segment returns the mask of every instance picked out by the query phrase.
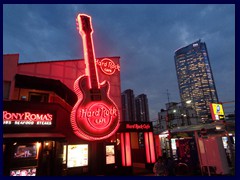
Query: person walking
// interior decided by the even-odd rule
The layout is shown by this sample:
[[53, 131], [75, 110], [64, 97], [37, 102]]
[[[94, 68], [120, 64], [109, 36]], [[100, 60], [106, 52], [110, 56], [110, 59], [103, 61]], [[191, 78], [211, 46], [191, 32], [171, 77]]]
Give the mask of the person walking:
[[166, 161], [166, 166], [165, 164], [167, 171], [167, 176], [175, 176], [175, 167], [174, 160], [170, 157], [168, 157]]
[[157, 176], [166, 176], [167, 174], [166, 175], [167, 170], [165, 164], [165, 162], [162, 156], [159, 156], [155, 164], [154, 163], [153, 171], [156, 177]]

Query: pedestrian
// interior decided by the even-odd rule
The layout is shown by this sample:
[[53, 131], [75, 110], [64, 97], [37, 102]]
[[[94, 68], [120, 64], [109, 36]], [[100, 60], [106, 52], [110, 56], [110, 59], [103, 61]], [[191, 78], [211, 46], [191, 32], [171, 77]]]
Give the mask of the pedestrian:
[[168, 157], [166, 161], [167, 176], [175, 176], [175, 167], [174, 160], [170, 157]]
[[164, 160], [162, 156], [159, 156], [155, 164], [154, 163], [153, 171], [156, 177], [157, 176], [166, 176], [166, 168]]
[[188, 165], [185, 163], [179, 162], [177, 165], [176, 170], [176, 174], [175, 172], [176, 176], [189, 176], [190, 173]]

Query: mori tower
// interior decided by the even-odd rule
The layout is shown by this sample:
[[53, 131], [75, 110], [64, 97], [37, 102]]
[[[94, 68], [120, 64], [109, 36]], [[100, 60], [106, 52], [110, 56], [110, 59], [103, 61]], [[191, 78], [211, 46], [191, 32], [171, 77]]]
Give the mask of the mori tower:
[[201, 39], [195, 42], [179, 49], [175, 51], [175, 57], [174, 55], [177, 76], [180, 95], [181, 101], [184, 102], [191, 100], [192, 106], [196, 111], [197, 115], [201, 120], [205, 120], [209, 118], [210, 112], [210, 106], [209, 108], [210, 103], [218, 103], [218, 98], [213, 76], [210, 63], [209, 56], [205, 42], [201, 42]]

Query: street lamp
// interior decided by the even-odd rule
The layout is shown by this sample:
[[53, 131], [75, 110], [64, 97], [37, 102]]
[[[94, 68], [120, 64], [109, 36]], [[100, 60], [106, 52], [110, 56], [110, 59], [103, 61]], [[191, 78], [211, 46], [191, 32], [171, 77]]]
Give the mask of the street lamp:
[[[171, 129], [169, 123], [170, 125], [170, 120], [169, 111], [173, 106], [177, 106], [179, 104], [185, 103], [183, 102], [176, 102], [178, 103], [173, 103], [173, 104], [168, 106], [166, 110], [166, 127], [168, 134], [169, 145], [170, 157], [173, 157], [172, 147], [171, 138]], [[190, 104], [191, 102], [191, 100], [187, 100], [189, 101], [185, 101], [186, 104]]]

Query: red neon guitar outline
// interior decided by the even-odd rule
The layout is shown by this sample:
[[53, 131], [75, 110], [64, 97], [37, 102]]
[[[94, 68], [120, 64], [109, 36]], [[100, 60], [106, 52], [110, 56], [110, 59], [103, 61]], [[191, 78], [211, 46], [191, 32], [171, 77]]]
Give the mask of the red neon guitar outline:
[[74, 90], [78, 97], [77, 103], [75, 104], [71, 113], [71, 124], [74, 132], [77, 136], [86, 140], [100, 140], [108, 138], [116, 132], [119, 126], [120, 119], [120, 115], [117, 106], [114, 102], [109, 96], [110, 89], [110, 85], [108, 81], [104, 81], [99, 84], [99, 79], [98, 75], [94, 49], [92, 36], [93, 32], [91, 20], [91, 17], [85, 14], [78, 14], [76, 21], [77, 21], [77, 27], [81, 36], [83, 40], [84, 58], [86, 66], [85, 71], [85, 75], [79, 77], [74, 83]]

